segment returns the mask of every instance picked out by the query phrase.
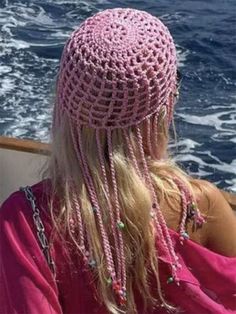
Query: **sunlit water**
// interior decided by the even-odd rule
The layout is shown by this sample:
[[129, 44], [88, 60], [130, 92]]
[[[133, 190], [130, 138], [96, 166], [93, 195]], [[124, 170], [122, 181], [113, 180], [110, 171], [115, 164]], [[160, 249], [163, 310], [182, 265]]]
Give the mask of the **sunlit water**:
[[54, 82], [63, 46], [70, 32], [87, 17], [105, 8], [120, 7], [132, 7], [145, 10], [161, 18], [171, 31], [177, 46], [179, 61], [179, 67], [183, 77], [180, 98], [175, 115], [178, 137], [176, 160], [197, 177], [205, 178], [215, 183], [220, 187], [236, 191], [236, 72], [235, 52], [236, 48], [236, 23], [235, 19], [236, 5], [235, 0], [218, 1], [182, 0], [122, 1], [112, 0], [108, 1], [98, 0], [89, 1], [71, 0], [40, 0], [36, 1], [12, 0], [0, 0], [0, 130], [0, 134], [22, 138], [31, 138], [45, 141], [49, 140], [49, 132], [54, 89]]

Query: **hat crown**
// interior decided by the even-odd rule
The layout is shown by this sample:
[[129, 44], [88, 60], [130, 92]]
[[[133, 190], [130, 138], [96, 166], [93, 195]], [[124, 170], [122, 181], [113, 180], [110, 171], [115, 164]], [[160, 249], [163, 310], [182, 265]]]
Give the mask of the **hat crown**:
[[168, 30], [160, 20], [146, 12], [130, 9], [110, 9], [99, 13], [88, 19], [76, 30], [71, 35], [63, 51], [57, 86], [57, 103], [61, 110], [67, 112], [71, 118], [82, 124], [95, 128], [120, 128], [135, 125], [164, 106], [170, 93], [174, 88], [176, 77], [176, 53], [173, 40]]

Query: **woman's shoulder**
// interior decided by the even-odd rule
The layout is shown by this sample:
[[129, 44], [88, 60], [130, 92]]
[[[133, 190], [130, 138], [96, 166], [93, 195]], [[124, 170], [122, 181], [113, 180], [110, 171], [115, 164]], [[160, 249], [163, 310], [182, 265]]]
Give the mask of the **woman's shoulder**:
[[206, 246], [210, 248], [218, 253], [229, 256], [236, 256], [236, 217], [232, 209], [227, 201], [219, 189], [213, 184], [207, 181], [203, 180], [193, 180], [192, 183], [193, 189], [197, 200], [198, 206], [201, 212], [206, 215], [205, 233], [206, 237]]
[[220, 197], [222, 196], [220, 191], [215, 185], [208, 181], [200, 179], [194, 179], [190, 181], [193, 189], [195, 198], [197, 201], [200, 208], [203, 212], [207, 212], [208, 213], [210, 209], [214, 207], [215, 200]]
[[206, 213], [211, 214], [219, 210], [221, 211], [225, 209], [230, 207], [229, 201], [227, 199], [225, 194], [212, 183], [208, 181], [200, 179], [195, 179], [190, 182], [194, 191], [195, 197], [203, 211], [208, 212]]
[[[0, 209], [0, 219], [16, 218], [16, 216], [23, 215], [26, 217], [30, 215], [32, 216], [32, 210], [28, 210], [30, 209], [30, 203], [28, 199], [26, 198], [26, 194], [22, 188], [18, 188], [20, 189], [14, 192], [1, 204]], [[35, 198], [39, 204], [44, 204], [47, 202], [50, 191], [50, 180], [46, 179], [39, 182], [35, 184], [30, 187], [32, 191]], [[44, 205], [43, 208], [45, 207]]]

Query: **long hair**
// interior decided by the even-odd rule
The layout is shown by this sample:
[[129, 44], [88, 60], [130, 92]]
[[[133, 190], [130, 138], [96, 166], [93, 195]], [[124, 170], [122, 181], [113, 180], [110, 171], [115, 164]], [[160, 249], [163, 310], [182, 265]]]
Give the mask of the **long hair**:
[[[176, 89], [177, 69], [176, 49], [172, 38], [168, 30], [160, 20], [143, 11], [117, 8], [103, 11], [88, 19], [71, 35], [63, 50], [58, 78], [52, 130], [52, 154], [49, 169], [53, 191], [60, 197], [59, 211], [50, 206], [55, 230], [69, 237], [83, 260], [86, 267], [90, 267], [96, 279], [98, 295], [110, 313], [137, 313], [135, 296], [139, 294], [145, 308], [162, 305], [171, 310], [173, 307], [166, 302], [162, 293], [159, 272], [157, 238], [170, 259], [170, 281], [178, 282], [178, 271], [180, 266], [163, 213], [162, 205], [169, 202], [170, 208], [182, 208], [179, 230], [181, 242], [188, 236], [185, 229], [188, 208], [192, 206], [193, 199], [188, 178], [166, 155], [169, 123], [173, 115]], [[196, 219], [200, 219], [196, 208]]]
[[[55, 231], [68, 236], [75, 247], [80, 256], [84, 256], [84, 246], [89, 244], [89, 255], [93, 258], [88, 260], [88, 264], [97, 281], [97, 292], [100, 298], [110, 313], [118, 314], [123, 312], [124, 308], [117, 305], [117, 299], [112, 292], [104, 248], [104, 241], [102, 232], [105, 232], [111, 245], [111, 255], [115, 255], [117, 243], [114, 234], [112, 218], [110, 211], [115, 212], [117, 196], [120, 208], [120, 217], [124, 250], [127, 296], [125, 311], [129, 313], [137, 313], [134, 291], [138, 291], [145, 307], [157, 306], [161, 304], [170, 310], [174, 308], [165, 299], [162, 293], [159, 276], [158, 261], [158, 249], [156, 245], [156, 238], [162, 230], [157, 230], [153, 227], [151, 210], [153, 199], [152, 191], [142, 171], [145, 162], [160, 207], [167, 202], [170, 209], [180, 211], [183, 195], [183, 189], [191, 191], [191, 187], [188, 176], [167, 156], [160, 159], [161, 150], [165, 151], [168, 140], [168, 123], [166, 117], [160, 114], [147, 119], [140, 124], [140, 129], [143, 142], [143, 150], [144, 156], [140, 156], [138, 133], [132, 127], [125, 131], [117, 129], [112, 132], [112, 152], [110, 152], [106, 134], [100, 133], [100, 151], [98, 151], [98, 144], [96, 138], [96, 130], [84, 126], [80, 129], [84, 155], [87, 159], [87, 166], [90, 171], [98, 202], [101, 213], [101, 221], [96, 218], [94, 205], [92, 204], [88, 189], [88, 184], [84, 178], [83, 170], [79, 161], [70, 125], [69, 119], [65, 113], [58, 127], [53, 130], [52, 149], [48, 173], [52, 182], [52, 199], [54, 194], [60, 195], [60, 208], [55, 211], [51, 203], [51, 212]], [[112, 187], [111, 159], [116, 177], [118, 195], [116, 196]], [[115, 268], [119, 268], [119, 261], [115, 260]], [[153, 283], [155, 277], [155, 291], [151, 287]], [[104, 226], [101, 232], [101, 222]], [[165, 245], [169, 246], [166, 240]]]

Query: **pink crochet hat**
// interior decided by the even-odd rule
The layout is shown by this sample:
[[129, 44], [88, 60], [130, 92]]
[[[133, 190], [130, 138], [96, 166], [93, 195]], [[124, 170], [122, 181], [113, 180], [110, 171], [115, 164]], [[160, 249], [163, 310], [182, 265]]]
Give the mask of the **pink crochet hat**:
[[[126, 155], [139, 176], [144, 179], [151, 193], [153, 202], [150, 212], [150, 223], [153, 223], [172, 263], [171, 280], [178, 280], [177, 276], [178, 260], [174, 250], [168, 229], [158, 203], [157, 195], [152, 183], [144, 150], [143, 136], [140, 125], [143, 120], [147, 120], [147, 143], [151, 152], [156, 133], [155, 126], [158, 122], [158, 115], [163, 108], [167, 113], [169, 121], [172, 117], [176, 87], [176, 50], [171, 36], [168, 30], [159, 19], [145, 12], [132, 9], [111, 9], [99, 13], [88, 19], [76, 30], [72, 34], [65, 46], [62, 57], [57, 83], [57, 97], [54, 112], [54, 120], [53, 131], [56, 129], [64, 115], [68, 117], [73, 144], [100, 234], [107, 268], [107, 276], [119, 305], [125, 305], [126, 299], [126, 281], [127, 277], [123, 236], [126, 224], [122, 220], [113, 154], [113, 135], [119, 127], [124, 139]], [[94, 129], [101, 175], [106, 195], [107, 210], [112, 231], [112, 235], [108, 236], [108, 222], [104, 223], [101, 206], [87, 157], [85, 153], [82, 130], [84, 126]], [[76, 213], [79, 231], [79, 245], [85, 261], [89, 265], [96, 265], [92, 250], [89, 246], [89, 236], [82, 218], [79, 194], [78, 199], [72, 198]], [[182, 192], [183, 214], [180, 231], [182, 239], [186, 238], [185, 223], [188, 206], [191, 202], [191, 197], [178, 180], [176, 182]], [[150, 119], [146, 118], [154, 116], [154, 131], [151, 127]], [[106, 147], [104, 148], [100, 138], [105, 135]], [[131, 139], [131, 132], [136, 141], [134, 149], [134, 143]], [[72, 184], [73, 197], [77, 192]], [[111, 192], [115, 203], [111, 204]], [[110, 180], [113, 186], [107, 185]], [[111, 243], [115, 243], [113, 251]]]
[[57, 104], [62, 112], [66, 111], [70, 118], [83, 125], [87, 125], [94, 128], [122, 128], [137, 124], [149, 116], [158, 111], [165, 106], [171, 119], [173, 102], [168, 101], [170, 94], [174, 91], [176, 82], [176, 51], [173, 40], [166, 26], [157, 18], [145, 12], [132, 9], [119, 9], [109, 9], [99, 13], [88, 19], [73, 32], [65, 46], [62, 57], [57, 87]]

